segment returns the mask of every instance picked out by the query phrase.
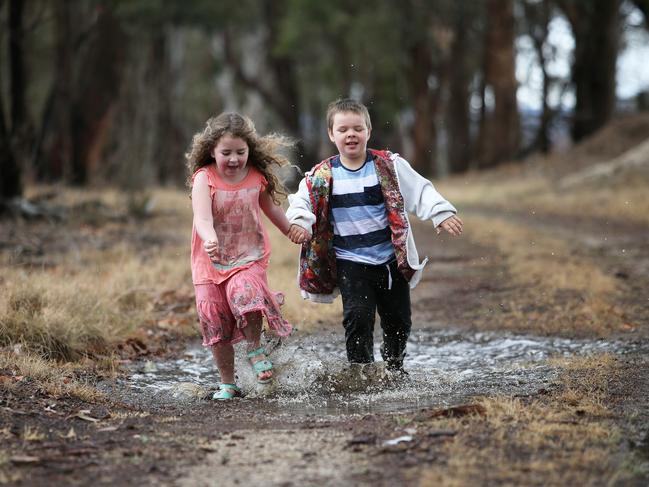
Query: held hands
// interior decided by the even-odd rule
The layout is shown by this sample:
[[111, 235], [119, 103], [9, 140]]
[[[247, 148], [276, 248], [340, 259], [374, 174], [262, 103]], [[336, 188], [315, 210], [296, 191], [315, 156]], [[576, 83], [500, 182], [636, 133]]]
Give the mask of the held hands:
[[311, 234], [305, 229], [300, 226], [292, 223], [286, 235], [293, 243], [300, 244], [306, 243], [311, 238]]
[[452, 216], [444, 221], [436, 228], [437, 235], [441, 233], [442, 229], [454, 236], [458, 236], [462, 233], [463, 227], [463, 223], [461, 219], [456, 216]]
[[217, 253], [218, 247], [218, 241], [214, 240], [208, 240], [203, 242], [203, 247], [212, 262], [216, 262]]

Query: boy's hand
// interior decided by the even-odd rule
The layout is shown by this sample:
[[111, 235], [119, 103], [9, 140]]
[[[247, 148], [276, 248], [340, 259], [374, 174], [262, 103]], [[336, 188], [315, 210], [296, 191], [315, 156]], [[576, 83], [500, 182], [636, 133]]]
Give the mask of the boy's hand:
[[461, 234], [463, 229], [463, 223], [461, 219], [456, 216], [452, 216], [445, 220], [436, 228], [437, 234], [441, 233], [442, 229], [454, 236], [457, 236]]
[[296, 224], [291, 224], [291, 225], [287, 234], [288, 237], [293, 243], [300, 244], [307, 242], [310, 239], [311, 235], [307, 230]]
[[218, 248], [218, 241], [214, 240], [203, 241], [203, 247], [206, 252], [210, 258], [211, 261], [214, 261]]

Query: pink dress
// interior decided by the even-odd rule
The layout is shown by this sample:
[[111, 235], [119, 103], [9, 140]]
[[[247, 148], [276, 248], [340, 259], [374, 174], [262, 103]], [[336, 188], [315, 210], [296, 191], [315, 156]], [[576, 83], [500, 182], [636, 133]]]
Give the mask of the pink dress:
[[283, 302], [283, 295], [269, 291], [266, 274], [270, 253], [269, 239], [261, 220], [261, 210], [259, 204], [260, 193], [265, 190], [267, 183], [263, 175], [253, 167], [249, 167], [247, 176], [234, 186], [220, 179], [213, 164], [194, 172], [193, 179], [200, 171], [206, 174], [212, 200], [213, 223], [219, 244], [218, 263], [212, 263], [204, 249], [202, 240], [194, 227], [192, 234], [191, 267], [196, 296], [196, 304], [203, 337], [203, 345], [210, 346], [220, 342], [237, 343], [245, 338], [241, 330], [247, 325], [246, 314], [260, 311], [265, 317], [271, 331], [281, 336], [290, 334], [292, 327], [281, 315], [280, 306]]

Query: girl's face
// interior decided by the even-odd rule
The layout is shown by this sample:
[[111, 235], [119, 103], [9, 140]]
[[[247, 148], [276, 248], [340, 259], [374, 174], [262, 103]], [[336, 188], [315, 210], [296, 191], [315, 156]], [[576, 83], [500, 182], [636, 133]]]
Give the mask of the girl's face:
[[234, 137], [229, 134], [225, 134], [219, 140], [213, 150], [212, 154], [216, 162], [217, 173], [225, 180], [232, 183], [240, 182], [247, 174], [246, 168], [249, 152], [249, 147], [245, 140], [239, 137]]

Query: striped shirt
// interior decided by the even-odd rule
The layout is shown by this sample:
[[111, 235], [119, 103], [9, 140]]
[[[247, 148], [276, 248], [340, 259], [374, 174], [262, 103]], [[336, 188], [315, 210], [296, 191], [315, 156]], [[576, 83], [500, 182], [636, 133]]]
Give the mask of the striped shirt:
[[376, 172], [372, 155], [369, 151], [365, 164], [357, 170], [350, 170], [344, 167], [339, 156], [332, 159], [332, 168], [333, 186], [330, 200], [331, 216], [334, 232], [333, 244], [337, 258], [373, 265], [383, 264], [394, 259], [394, 250], [383, 196]]

